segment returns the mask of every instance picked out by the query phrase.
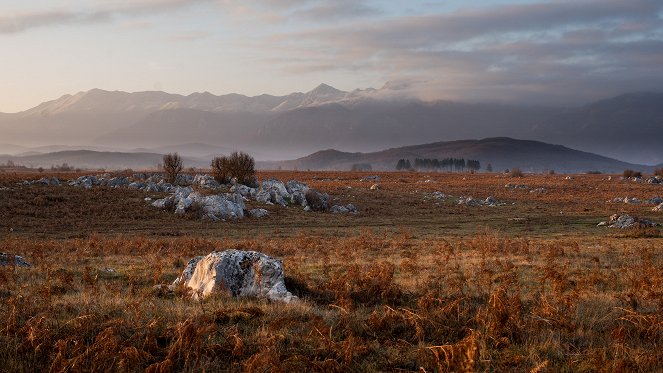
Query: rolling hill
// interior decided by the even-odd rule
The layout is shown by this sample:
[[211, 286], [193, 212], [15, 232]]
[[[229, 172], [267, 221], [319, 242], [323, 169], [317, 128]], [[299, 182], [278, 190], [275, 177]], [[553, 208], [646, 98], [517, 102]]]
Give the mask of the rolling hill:
[[577, 173], [591, 171], [598, 171], [608, 173], [619, 173], [628, 168], [650, 173], [654, 167], [629, 163], [610, 158], [572, 149], [559, 145], [554, 145], [536, 141], [500, 137], [477, 140], [465, 140], [442, 142], [395, 148], [369, 153], [351, 153], [334, 150], [323, 150], [295, 160], [269, 163], [263, 167], [280, 167], [285, 169], [338, 170], [349, 170], [355, 164], [370, 164], [374, 170], [393, 170], [399, 159], [432, 158], [442, 159], [450, 157], [480, 160], [483, 170], [490, 163], [495, 171], [517, 167], [528, 172], [541, 172], [552, 170], [563, 173]]

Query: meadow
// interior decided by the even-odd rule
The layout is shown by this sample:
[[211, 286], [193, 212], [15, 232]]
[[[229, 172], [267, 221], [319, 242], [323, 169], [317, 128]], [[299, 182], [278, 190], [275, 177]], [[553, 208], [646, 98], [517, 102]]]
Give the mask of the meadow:
[[[247, 202], [248, 207], [265, 207], [271, 212], [268, 217], [215, 223], [156, 209], [143, 200], [147, 197], [159, 198], [162, 194], [123, 189], [17, 185], [19, 181], [47, 176], [39, 173], [0, 173], [0, 251], [23, 256], [32, 268], [0, 267], [0, 366], [7, 371], [31, 371], [262, 372], [336, 371], [469, 372], [479, 371], [554, 372], [663, 371], [663, 237], [659, 228], [621, 230], [595, 226], [615, 213], [626, 213], [663, 223], [663, 213], [652, 211], [652, 205], [605, 202], [620, 197], [647, 199], [663, 194], [663, 187], [600, 175], [525, 175], [522, 179], [499, 174], [391, 172], [384, 173], [260, 171], [258, 178], [296, 179], [327, 193], [339, 203], [356, 205], [359, 215], [340, 215]], [[256, 250], [283, 259], [288, 289], [302, 300], [290, 305], [221, 295], [195, 302], [183, 291], [168, 292], [153, 286], [172, 282], [191, 257], [231, 248]], [[494, 197], [500, 206], [466, 206], [456, 202], [459, 196]], [[79, 175], [64, 173], [49, 175], [69, 179]], [[380, 181], [360, 181], [376, 173]], [[439, 199], [437, 191], [454, 197]]]

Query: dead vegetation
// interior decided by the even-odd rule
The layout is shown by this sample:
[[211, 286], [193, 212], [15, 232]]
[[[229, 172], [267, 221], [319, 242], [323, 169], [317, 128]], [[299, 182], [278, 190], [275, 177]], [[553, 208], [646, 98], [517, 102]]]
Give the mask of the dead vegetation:
[[[22, 255], [33, 268], [0, 267], [0, 363], [6, 371], [284, 371], [414, 371], [423, 372], [496, 371], [663, 371], [663, 255], [659, 232], [608, 233], [566, 224], [548, 234], [539, 215], [563, 208], [571, 221], [592, 217], [567, 196], [573, 190], [576, 198], [592, 198], [591, 213], [604, 214], [604, 202], [613, 192], [649, 198], [656, 187], [624, 182], [612, 183], [617, 192], [605, 189], [598, 175], [577, 177], [574, 183], [565, 182], [562, 176], [529, 176], [525, 180], [533, 186], [546, 186], [547, 194], [504, 189], [505, 178], [480, 175], [466, 176], [425, 176], [433, 182], [419, 183], [423, 175], [405, 173], [382, 176], [380, 192], [371, 191], [352, 174], [336, 174], [328, 181], [308, 178], [315, 187], [344, 198], [356, 195], [368, 218], [337, 217], [291, 210], [280, 217], [301, 216], [305, 225], [283, 227], [277, 222], [206, 224], [140, 208], [137, 219], [131, 219], [120, 197], [142, 201], [142, 192], [121, 190], [21, 187], [3, 179], [0, 184], [14, 189], [0, 197], [2, 219], [10, 218], [19, 231], [0, 238], [0, 251]], [[191, 300], [183, 291], [164, 292], [152, 286], [173, 281], [191, 257], [230, 247], [256, 250], [284, 259], [287, 287], [304, 302], [287, 305], [218, 296], [200, 302]], [[445, 225], [488, 213], [502, 218], [515, 212], [483, 208], [479, 211], [422, 200], [423, 193], [441, 189], [451, 194], [494, 195], [498, 198], [517, 202], [515, 213], [528, 215], [532, 235], [508, 227], [502, 230], [460, 224], [455, 230]], [[97, 234], [79, 225], [76, 215], [105, 199], [111, 200], [86, 217]], [[413, 222], [412, 226], [371, 226], [362, 222], [395, 220], [400, 213]], [[42, 215], [74, 221], [38, 228]], [[386, 202], [393, 196], [395, 203], [415, 202], [401, 211]], [[48, 233], [51, 229], [77, 230], [78, 235]], [[164, 235], [177, 226], [176, 238]], [[347, 194], [339, 193], [349, 184], [353, 189]], [[435, 220], [442, 210], [448, 217]], [[39, 228], [48, 234], [38, 238]]]

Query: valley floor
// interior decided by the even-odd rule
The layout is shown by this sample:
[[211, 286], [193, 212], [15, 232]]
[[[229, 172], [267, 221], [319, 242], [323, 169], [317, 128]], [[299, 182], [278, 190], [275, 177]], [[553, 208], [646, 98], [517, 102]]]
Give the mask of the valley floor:
[[[527, 175], [520, 179], [496, 174], [378, 173], [379, 181], [360, 181], [371, 174], [343, 172], [264, 172], [258, 178], [297, 179], [331, 195], [335, 203], [356, 205], [359, 215], [340, 215], [247, 202], [248, 208], [267, 207], [270, 217], [226, 222], [209, 222], [156, 209], [144, 197], [161, 198], [163, 194], [124, 189], [16, 185], [22, 180], [40, 178], [42, 174], [0, 174], [0, 251], [24, 256], [33, 268], [0, 267], [1, 292], [0, 364], [9, 371], [420, 371], [663, 371], [663, 236], [658, 228], [621, 230], [595, 226], [615, 213], [625, 213], [663, 223], [663, 213], [652, 211], [653, 205], [606, 202], [630, 196], [643, 201], [663, 194], [663, 186], [622, 180], [604, 175], [577, 175], [568, 181], [563, 175]], [[252, 249], [283, 259], [287, 287], [303, 301], [292, 305], [215, 296], [198, 303], [181, 292], [169, 293], [154, 289], [154, 285], [171, 283], [191, 257], [229, 248]], [[496, 206], [458, 204], [458, 198], [471, 196], [480, 201], [493, 196]], [[78, 175], [59, 174], [64, 180]]]

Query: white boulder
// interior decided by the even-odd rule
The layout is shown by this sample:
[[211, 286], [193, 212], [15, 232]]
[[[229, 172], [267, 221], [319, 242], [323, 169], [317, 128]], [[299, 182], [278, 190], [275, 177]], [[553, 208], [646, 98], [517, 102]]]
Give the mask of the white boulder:
[[194, 299], [200, 299], [216, 293], [223, 293], [237, 297], [255, 297], [288, 303], [299, 299], [290, 293], [285, 286], [283, 266], [281, 261], [258, 252], [252, 251], [227, 250], [220, 252], [213, 252], [204, 257], [200, 256], [190, 260], [183, 272], [170, 287], [183, 286], [191, 290]]

